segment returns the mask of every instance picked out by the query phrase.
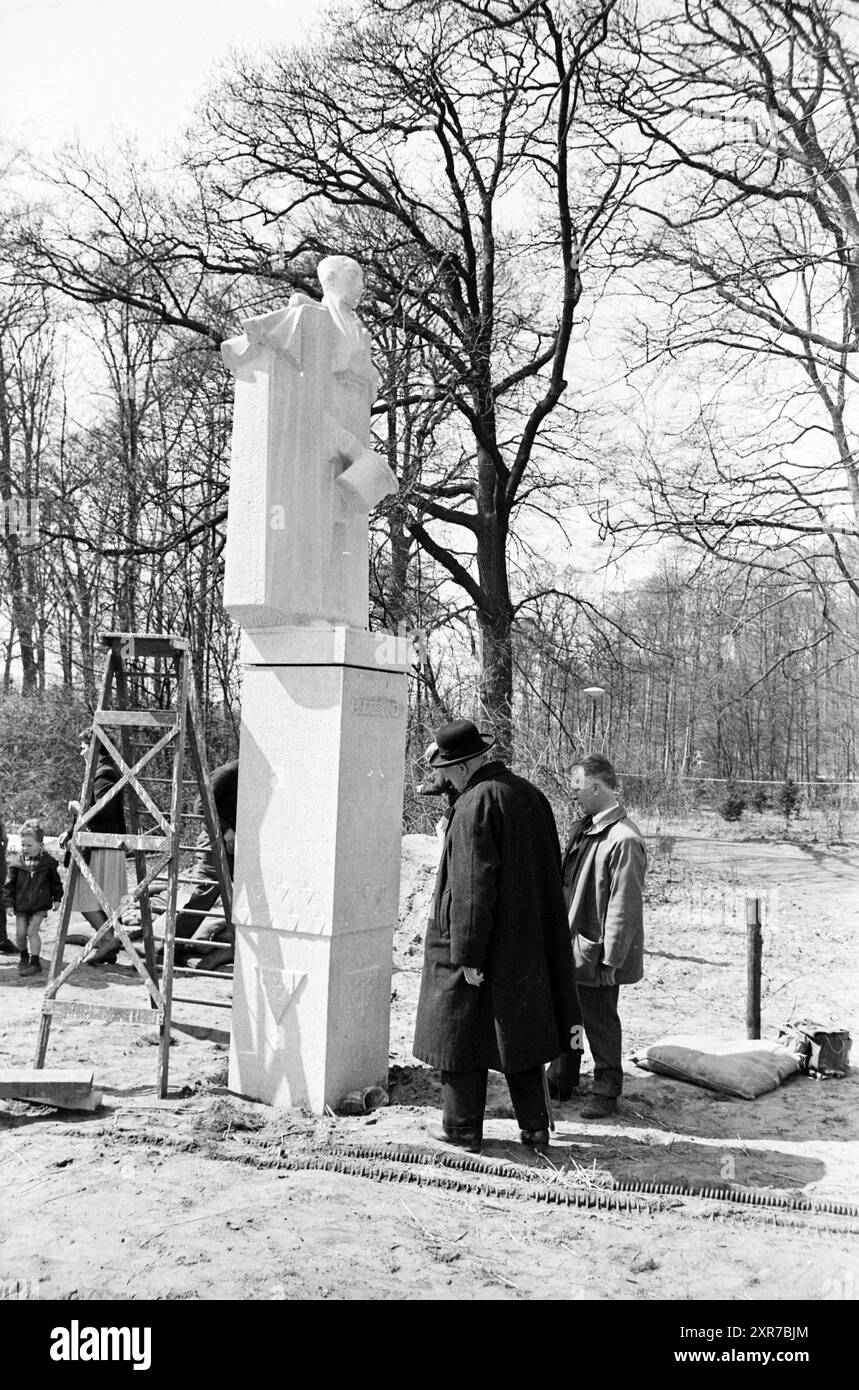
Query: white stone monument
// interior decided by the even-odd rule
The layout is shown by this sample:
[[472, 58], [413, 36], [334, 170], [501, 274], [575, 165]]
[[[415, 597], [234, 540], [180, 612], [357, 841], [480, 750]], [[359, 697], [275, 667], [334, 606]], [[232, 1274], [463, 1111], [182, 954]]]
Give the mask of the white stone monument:
[[368, 632], [368, 510], [397, 486], [395, 475], [370, 447], [370, 410], [378, 388], [368, 334], [354, 312], [364, 286], [360, 266], [348, 257], [328, 257], [319, 265], [322, 303], [296, 293], [286, 308], [246, 321], [243, 336], [222, 344], [223, 357], [237, 381], [226, 547], [224, 606], [242, 626], [243, 687], [234, 894], [236, 949], [229, 1088], [278, 1105], [335, 1106], [348, 1091], [387, 1083], [392, 941], [398, 907], [408, 656], [404, 641]]

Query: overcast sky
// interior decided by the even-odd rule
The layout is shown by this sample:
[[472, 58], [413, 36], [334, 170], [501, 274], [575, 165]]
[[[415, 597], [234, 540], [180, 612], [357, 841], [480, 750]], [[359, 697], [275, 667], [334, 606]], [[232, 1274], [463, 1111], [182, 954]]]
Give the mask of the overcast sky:
[[77, 133], [85, 145], [98, 147], [114, 132], [137, 136], [145, 147], [156, 150], [179, 131], [204, 87], [211, 67], [233, 47], [246, 48], [286, 41], [300, 41], [309, 23], [325, 8], [322, 0], [0, 0], [0, 127], [5, 138], [43, 152]]

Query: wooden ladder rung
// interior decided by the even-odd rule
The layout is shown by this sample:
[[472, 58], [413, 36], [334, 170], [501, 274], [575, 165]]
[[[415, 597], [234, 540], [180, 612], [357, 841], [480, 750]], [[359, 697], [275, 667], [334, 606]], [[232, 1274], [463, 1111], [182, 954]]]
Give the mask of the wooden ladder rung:
[[232, 973], [225, 973], [215, 970], [207, 970], [195, 967], [174, 965], [174, 975], [183, 975], [195, 977], [211, 978], [225, 980], [232, 983], [233, 977]]
[[179, 713], [175, 711], [157, 711], [104, 709], [94, 712], [92, 723], [106, 726], [149, 727], [168, 727], [179, 728]]
[[163, 1012], [162, 1008], [142, 1008], [108, 1005], [70, 1000], [60, 1000], [55, 998], [43, 1000], [42, 1013], [86, 1020], [106, 1020], [146, 1025], [159, 1023]]
[[74, 838], [75, 845], [86, 848], [94, 848], [117, 849], [125, 851], [140, 850], [154, 852], [166, 852], [172, 850], [172, 838], [164, 835], [125, 834], [79, 831]]
[[[232, 1005], [232, 1001], [219, 1001], [206, 998], [200, 999], [187, 996], [181, 996], [174, 993], [172, 1001], [187, 1004], [196, 1005], [202, 1007], [211, 1007], [231, 1009]], [[218, 972], [206, 972], [209, 977], [216, 975]]]
[[[176, 881], [181, 884], [191, 884], [197, 887], [202, 888], [217, 886], [217, 880], [207, 879], [201, 879], [191, 875], [185, 875], [179, 874]], [[150, 880], [150, 888], [163, 886], [169, 887], [169, 879], [161, 877], [157, 877]], [[177, 914], [185, 909], [177, 906]]]
[[135, 660], [139, 657], [149, 657], [161, 655], [176, 655], [183, 656], [189, 651], [189, 640], [183, 636], [161, 634], [120, 632], [102, 634], [100, 639], [103, 645], [119, 650], [120, 654]]
[[[172, 787], [174, 779], [170, 778], [150, 777], [144, 774], [136, 779], [145, 784], [169, 785]], [[197, 782], [194, 780], [183, 780], [181, 784], [184, 787], [197, 787]]]
[[[177, 908], [177, 915], [181, 914], [196, 915], [205, 918], [210, 917], [226, 921], [225, 913], [221, 912], [216, 912], [210, 909], [193, 908], [181, 906]], [[185, 940], [186, 938], [179, 937], [177, 941]]]
[[125, 665], [125, 674], [128, 682], [147, 680], [151, 680], [164, 683], [175, 684], [176, 679], [175, 672], [167, 668], [161, 671], [149, 671]]

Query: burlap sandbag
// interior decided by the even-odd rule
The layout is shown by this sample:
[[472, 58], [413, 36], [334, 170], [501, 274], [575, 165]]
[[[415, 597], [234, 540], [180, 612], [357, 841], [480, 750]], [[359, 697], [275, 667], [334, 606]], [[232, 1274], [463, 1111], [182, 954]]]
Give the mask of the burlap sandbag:
[[784, 1047], [775, 1042], [751, 1040], [725, 1042], [716, 1038], [685, 1035], [672, 1035], [638, 1050], [631, 1056], [634, 1063], [644, 1069], [698, 1085], [725, 1094], [745, 1099], [753, 1099], [776, 1088], [790, 1075], [800, 1069], [797, 1058]]

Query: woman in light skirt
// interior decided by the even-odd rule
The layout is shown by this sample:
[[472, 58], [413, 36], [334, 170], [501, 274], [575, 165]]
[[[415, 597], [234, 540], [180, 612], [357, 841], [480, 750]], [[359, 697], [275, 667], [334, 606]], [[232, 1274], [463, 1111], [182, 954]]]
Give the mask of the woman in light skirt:
[[[97, 848], [83, 850], [83, 857], [111, 909], [115, 909], [127, 891], [126, 853], [122, 849]], [[83, 875], [79, 872], [71, 907], [82, 914], [96, 932], [107, 920], [107, 915]], [[86, 825], [86, 830], [99, 833], [124, 834], [126, 829], [123, 807], [123, 794], [119, 793]], [[120, 771], [103, 746], [98, 756], [92, 801], [96, 802], [120, 779]], [[112, 930], [102, 939], [97, 950], [87, 963], [93, 965], [115, 962], [121, 946]], [[80, 754], [86, 759], [94, 732], [86, 728], [80, 735]]]

